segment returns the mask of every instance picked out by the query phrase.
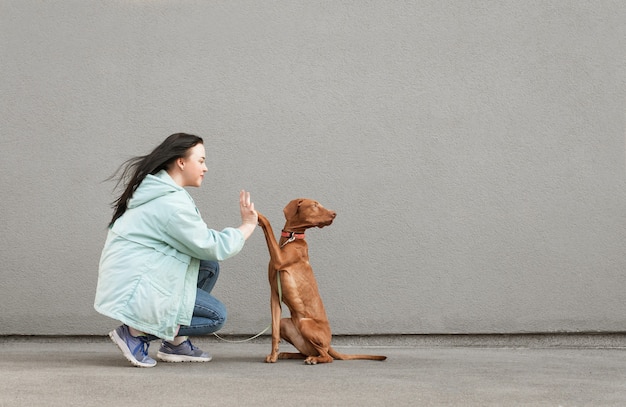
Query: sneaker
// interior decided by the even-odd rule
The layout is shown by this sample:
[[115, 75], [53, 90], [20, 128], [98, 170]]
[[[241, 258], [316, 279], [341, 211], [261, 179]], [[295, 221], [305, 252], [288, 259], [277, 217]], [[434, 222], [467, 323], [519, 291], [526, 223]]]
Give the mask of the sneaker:
[[158, 359], [165, 362], [206, 362], [211, 361], [212, 358], [209, 354], [194, 346], [189, 339], [177, 346], [174, 345], [164, 340], [157, 354]]
[[112, 341], [119, 347], [123, 354], [130, 363], [138, 367], [151, 367], [155, 366], [157, 362], [155, 360], [148, 356], [149, 338], [146, 336], [141, 336], [135, 337], [131, 335], [126, 325], [121, 325], [121, 326], [110, 332], [109, 335]]

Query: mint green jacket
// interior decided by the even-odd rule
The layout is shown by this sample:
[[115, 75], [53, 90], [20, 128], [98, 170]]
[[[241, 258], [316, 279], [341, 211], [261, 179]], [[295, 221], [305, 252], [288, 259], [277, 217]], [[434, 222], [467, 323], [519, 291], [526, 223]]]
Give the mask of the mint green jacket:
[[155, 175], [148, 175], [138, 187], [129, 201], [127, 210], [109, 229], [105, 244], [101, 255], [94, 307], [98, 312], [144, 332], [169, 340], [173, 339], [178, 325], [190, 325], [195, 302], [199, 264], [200, 260], [224, 260], [238, 253], [243, 247], [245, 240], [240, 230], [231, 227], [220, 231], [210, 230], [202, 219], [193, 200], [186, 190], [175, 183], [166, 171], [162, 170]]

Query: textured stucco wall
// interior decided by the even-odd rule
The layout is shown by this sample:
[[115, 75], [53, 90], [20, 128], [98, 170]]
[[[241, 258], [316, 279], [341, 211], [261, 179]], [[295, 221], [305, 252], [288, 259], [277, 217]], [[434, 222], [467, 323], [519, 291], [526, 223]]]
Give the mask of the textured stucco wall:
[[[280, 229], [283, 223], [282, 208], [292, 197], [313, 197], [339, 213], [335, 225], [308, 233], [312, 261], [335, 334], [353, 334], [625, 331], [626, 324], [626, 191], [625, 187], [626, 3], [619, 1], [196, 1], [68, 1], [0, 0], [0, 53], [2, 61], [0, 88], [0, 165], [2, 196], [0, 203], [0, 334], [104, 334], [117, 323], [99, 315], [92, 308], [98, 261], [113, 198], [112, 183], [103, 182], [125, 158], [146, 153], [169, 134], [182, 130], [205, 137], [211, 170], [203, 188], [191, 191], [207, 223], [216, 229], [238, 224], [237, 191], [249, 188], [256, 206]], [[259, 230], [240, 255], [226, 262], [215, 294], [226, 303], [231, 315], [223, 333], [256, 333], [269, 324], [267, 253]]]

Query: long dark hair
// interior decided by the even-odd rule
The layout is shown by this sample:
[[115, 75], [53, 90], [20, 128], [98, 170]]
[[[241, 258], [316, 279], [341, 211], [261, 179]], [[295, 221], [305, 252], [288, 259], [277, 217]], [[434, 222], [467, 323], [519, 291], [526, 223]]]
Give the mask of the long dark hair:
[[203, 138], [194, 135], [183, 133], [175, 133], [166, 138], [160, 145], [147, 155], [134, 157], [124, 162], [108, 180], [117, 179], [116, 188], [122, 183], [125, 187], [124, 191], [112, 204], [114, 211], [109, 227], [126, 211], [128, 202], [137, 188], [148, 174], [154, 175], [161, 170], [166, 168], [177, 159], [183, 157], [187, 156], [189, 149], [200, 143], [203, 144]]

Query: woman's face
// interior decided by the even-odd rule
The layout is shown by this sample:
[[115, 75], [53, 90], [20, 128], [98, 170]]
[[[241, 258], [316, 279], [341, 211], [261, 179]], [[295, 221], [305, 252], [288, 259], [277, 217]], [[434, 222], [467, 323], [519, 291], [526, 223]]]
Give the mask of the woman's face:
[[183, 187], [189, 186], [200, 187], [202, 183], [205, 174], [208, 170], [205, 163], [206, 155], [205, 149], [203, 144], [199, 143], [189, 149], [187, 157], [182, 158], [184, 165], [181, 172], [182, 173]]

